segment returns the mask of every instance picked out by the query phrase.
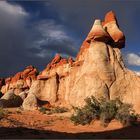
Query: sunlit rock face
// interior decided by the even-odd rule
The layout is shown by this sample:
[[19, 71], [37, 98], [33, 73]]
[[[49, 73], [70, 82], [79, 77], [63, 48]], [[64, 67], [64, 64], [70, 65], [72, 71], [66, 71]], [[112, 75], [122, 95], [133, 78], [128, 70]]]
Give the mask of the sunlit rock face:
[[[125, 37], [123, 33], [119, 27], [115, 14], [111, 11], [105, 15], [105, 19], [102, 21], [98, 19], [94, 22], [93, 26], [90, 31], [83, 43], [75, 61], [71, 57], [67, 59], [62, 58], [58, 53], [54, 58], [47, 66], [44, 70], [37, 75], [37, 72], [35, 68], [28, 68], [21, 73], [17, 73], [13, 78], [5, 79], [5, 85], [0, 89], [3, 91], [10, 87], [14, 87], [14, 89], [17, 89], [17, 83], [22, 87], [28, 87], [29, 91], [24, 103], [25, 109], [29, 109], [32, 104], [30, 101], [34, 99], [33, 109], [36, 109], [37, 99], [41, 101], [48, 101], [51, 105], [58, 106], [72, 107], [73, 106], [82, 106], [85, 104], [84, 99], [87, 97], [94, 96], [97, 98], [103, 97], [107, 99], [107, 100], [114, 99], [118, 97], [125, 102], [133, 104], [135, 109], [137, 113], [140, 113], [140, 78], [133, 72], [127, 69], [124, 64], [121, 53], [120, 49], [124, 47], [125, 43]], [[26, 80], [26, 84], [22, 82]]]
[[28, 66], [25, 68], [26, 69], [21, 72], [16, 73], [15, 75], [4, 79], [3, 85], [1, 87], [1, 91], [3, 94], [7, 92], [8, 90], [13, 89], [14, 89], [15, 94], [18, 94], [23, 91], [30, 88], [31, 85], [33, 81], [37, 79], [38, 72], [37, 69], [32, 66]]

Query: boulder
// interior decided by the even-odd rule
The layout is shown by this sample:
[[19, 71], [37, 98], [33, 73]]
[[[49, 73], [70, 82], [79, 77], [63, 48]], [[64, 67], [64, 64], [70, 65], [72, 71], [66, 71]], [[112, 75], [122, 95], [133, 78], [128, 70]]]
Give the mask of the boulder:
[[14, 93], [14, 90], [10, 90], [4, 94], [1, 99], [10, 100], [14, 99], [16, 96]]
[[24, 110], [36, 110], [38, 107], [37, 99], [35, 95], [31, 93], [30, 92], [26, 98], [25, 98], [23, 103], [22, 106]]
[[20, 107], [22, 104], [23, 100], [21, 99], [22, 98], [14, 94], [13, 90], [10, 90], [2, 96], [0, 100], [0, 107], [4, 108], [11, 107]]

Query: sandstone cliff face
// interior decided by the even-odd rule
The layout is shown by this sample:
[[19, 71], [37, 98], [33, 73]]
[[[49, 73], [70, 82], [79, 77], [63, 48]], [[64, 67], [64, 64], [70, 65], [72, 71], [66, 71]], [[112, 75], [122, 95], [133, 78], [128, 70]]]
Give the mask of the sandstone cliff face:
[[47, 80], [36, 80], [32, 85], [29, 91], [29, 92], [33, 94], [40, 100], [45, 101], [50, 101], [48, 102], [52, 103], [56, 102], [57, 98], [57, 95], [59, 83], [57, 74], [53, 76]]
[[[7, 88], [11, 87], [15, 89], [17, 85], [23, 85], [20, 87], [24, 88], [24, 84], [21, 84], [21, 80], [25, 79], [26, 82], [25, 87], [28, 86], [29, 89], [27, 97], [23, 103], [24, 107], [26, 105], [25, 109], [31, 109], [30, 106], [31, 97], [36, 98], [42, 101], [47, 101], [51, 103], [51, 105], [58, 106], [72, 107], [73, 106], [84, 106], [84, 99], [92, 95], [97, 98], [104, 97], [108, 100], [117, 98], [118, 97], [122, 99], [125, 102], [133, 104], [135, 109], [137, 113], [140, 113], [140, 78], [133, 72], [127, 69], [124, 65], [120, 49], [124, 47], [125, 43], [125, 37], [122, 31], [119, 28], [115, 15], [112, 11], [107, 13], [103, 22], [99, 20], [95, 20], [92, 28], [87, 37], [84, 41], [78, 54], [75, 61], [71, 58], [67, 59], [63, 58], [58, 54], [37, 77], [37, 81], [36, 78], [37, 73], [36, 69], [32, 69], [31, 73], [34, 75], [30, 76], [30, 72], [28, 72], [28, 69], [21, 73], [15, 74], [14, 78], [5, 80], [6, 85], [5, 86]], [[38, 101], [34, 99], [35, 103], [33, 109], [35, 109]], [[26, 72], [29, 73], [25, 77], [23, 76]], [[13, 80], [17, 78], [19, 80]], [[2, 87], [2, 92], [4, 85]], [[28, 98], [30, 99], [28, 102]]]
[[[135, 109], [139, 112], [140, 100], [139, 94], [140, 86], [140, 79], [136, 75], [136, 74], [128, 70], [125, 66], [123, 62], [120, 49], [124, 47], [125, 41], [125, 37], [122, 31], [119, 29], [116, 18], [112, 11], [107, 13], [103, 23], [99, 20], [95, 20], [95, 22], [92, 28], [87, 37], [83, 43], [79, 53], [78, 54], [75, 62], [71, 62], [74, 63], [70, 65], [67, 63], [52, 69], [45, 73], [46, 76], [51, 77], [46, 80], [40, 81], [40, 86], [42, 81], [45, 83], [43, 87], [48, 87], [45, 89], [41, 88], [41, 91], [44, 91], [44, 92], [37, 92], [42, 96], [46, 96], [45, 100], [49, 101], [53, 104], [61, 105], [66, 106], [80, 106], [84, 105], [84, 99], [92, 95], [98, 98], [102, 96], [108, 99], [113, 99], [119, 97], [126, 102], [133, 104]], [[54, 82], [48, 86], [49, 81], [50, 81], [55, 73], [59, 74], [58, 75], [58, 82]], [[47, 92], [48, 90], [50, 91], [51, 86], [54, 86], [58, 88], [54, 92]], [[36, 85], [34, 88], [32, 84], [30, 91], [31, 92], [33, 88], [36, 92]], [[60, 62], [60, 57], [56, 56], [59, 60]], [[133, 78], [134, 82], [131, 82]], [[39, 84], [39, 79], [38, 82]], [[45, 91], [46, 90], [46, 95]]]

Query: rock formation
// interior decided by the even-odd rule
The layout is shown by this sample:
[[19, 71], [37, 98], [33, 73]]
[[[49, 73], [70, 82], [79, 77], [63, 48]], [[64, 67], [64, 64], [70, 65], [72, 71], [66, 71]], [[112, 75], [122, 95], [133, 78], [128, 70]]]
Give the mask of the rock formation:
[[12, 107], [18, 107], [22, 105], [23, 101], [21, 97], [17, 95], [14, 94], [14, 90], [10, 90], [7, 92], [1, 97], [0, 102], [0, 106], [1, 108]]
[[[55, 57], [37, 77], [37, 70], [34, 68], [27, 68], [21, 73], [16, 74], [15, 76], [11, 78], [5, 79], [5, 85], [1, 89], [2, 92], [4, 92], [11, 88], [15, 90], [19, 87], [27, 89], [26, 86], [29, 89], [28, 94], [23, 103], [23, 107], [26, 109], [37, 109], [37, 101], [48, 101], [51, 105], [56, 106], [63, 106], [67, 107], [78, 106], [84, 106], [84, 99], [92, 95], [97, 98], [104, 97], [108, 100], [117, 98], [118, 97], [122, 99], [125, 102], [133, 104], [135, 109], [137, 113], [140, 113], [140, 78], [133, 72], [127, 69], [124, 64], [121, 53], [120, 49], [125, 46], [125, 37], [123, 33], [120, 29], [118, 25], [117, 20], [114, 13], [111, 11], [107, 13], [103, 22], [99, 20], [95, 20], [92, 28], [87, 37], [84, 41], [78, 54], [75, 61], [71, 58], [68, 59], [62, 58], [58, 53]], [[25, 83], [23, 82], [23, 78], [27, 82]]]
[[3, 85], [0, 79], [0, 85], [1, 91], [2, 93], [6, 93], [8, 90], [13, 89], [15, 90], [13, 91], [17, 94], [18, 94], [26, 89], [29, 89], [33, 81], [36, 80], [38, 73], [37, 69], [32, 66], [27, 66], [24, 71], [20, 72], [19, 72], [13, 76], [6, 78], [3, 80]]

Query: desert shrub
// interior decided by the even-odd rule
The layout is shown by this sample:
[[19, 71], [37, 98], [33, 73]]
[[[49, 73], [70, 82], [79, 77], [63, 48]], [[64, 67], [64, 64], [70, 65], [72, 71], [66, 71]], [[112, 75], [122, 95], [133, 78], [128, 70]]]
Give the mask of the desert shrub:
[[48, 109], [44, 107], [40, 107], [39, 110], [41, 113], [46, 114], [46, 112]]
[[73, 114], [70, 118], [72, 122], [77, 125], [77, 124], [81, 124], [83, 125], [88, 124], [93, 120], [98, 119], [100, 114], [100, 103], [92, 96], [91, 98], [87, 98], [85, 99], [86, 105], [84, 107], [80, 108], [75, 108], [75, 114]]
[[132, 105], [128, 104], [124, 103], [126, 104], [121, 104], [121, 106], [119, 107], [115, 118], [122, 123], [123, 126], [127, 126], [134, 125], [136, 122], [139, 116], [138, 114], [135, 114], [135, 112], [132, 108]]
[[53, 113], [51, 114], [56, 113], [63, 113], [68, 112], [68, 109], [64, 107], [54, 107], [56, 108], [52, 108], [50, 111], [50, 113]]
[[78, 124], [83, 124], [81, 125], [89, 124], [93, 119], [93, 113], [91, 111], [87, 110], [84, 110], [81, 109], [77, 110], [76, 114], [73, 114], [70, 119], [71, 119], [71, 121], [75, 122], [73, 123], [77, 125]]
[[117, 113], [117, 109], [118, 109], [116, 104], [116, 100], [112, 100], [106, 101], [105, 99], [101, 99], [100, 102], [100, 117], [101, 125], [105, 127], [108, 126], [108, 125], [112, 119], [114, 119]]
[[57, 107], [49, 109], [48, 109], [44, 107], [40, 107], [39, 111], [43, 113], [43, 114], [47, 114], [50, 115], [56, 113], [61, 113], [68, 112], [68, 109], [64, 107]]
[[84, 125], [87, 124], [91, 124], [89, 123], [93, 120], [99, 119], [101, 121], [101, 125], [105, 127], [109, 124], [111, 120], [115, 119], [121, 122], [124, 126], [132, 125], [137, 121], [138, 117], [137, 113], [136, 115], [130, 104], [122, 103], [118, 98], [114, 100], [107, 100], [103, 98], [98, 100], [92, 96], [93, 97], [87, 98], [85, 100], [86, 104], [84, 107], [80, 108], [74, 108], [75, 112], [70, 118], [73, 123], [77, 125], [78, 124]]

